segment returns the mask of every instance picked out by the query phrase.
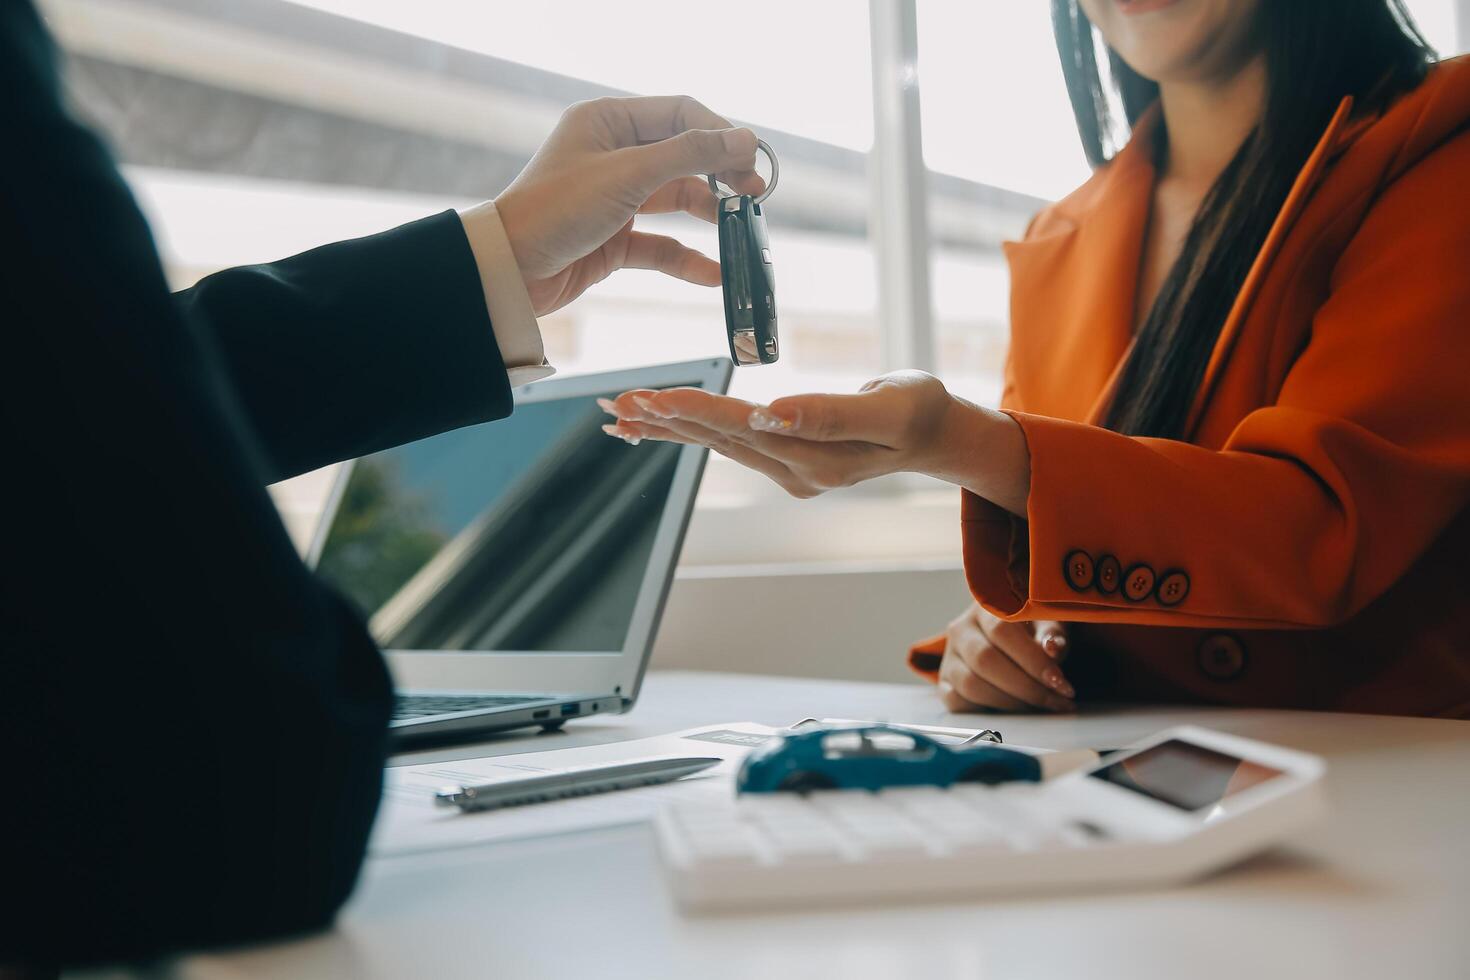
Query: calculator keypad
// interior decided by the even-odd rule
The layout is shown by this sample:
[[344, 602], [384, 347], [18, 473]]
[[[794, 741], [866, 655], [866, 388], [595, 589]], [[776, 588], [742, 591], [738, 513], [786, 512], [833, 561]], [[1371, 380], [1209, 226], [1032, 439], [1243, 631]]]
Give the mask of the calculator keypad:
[[1025, 802], [1024, 794], [1000, 794], [987, 787], [962, 786], [951, 789], [928, 787], [895, 789], [877, 793], [832, 791], [802, 796], [794, 794], [751, 794], [725, 806], [675, 806], [665, 816], [666, 833], [677, 836], [691, 859], [698, 864], [795, 864], [816, 862], [907, 859], [989, 851], [1029, 851], [1052, 847], [1084, 847], [1107, 839], [1101, 828], [1085, 829], [1052, 817]]

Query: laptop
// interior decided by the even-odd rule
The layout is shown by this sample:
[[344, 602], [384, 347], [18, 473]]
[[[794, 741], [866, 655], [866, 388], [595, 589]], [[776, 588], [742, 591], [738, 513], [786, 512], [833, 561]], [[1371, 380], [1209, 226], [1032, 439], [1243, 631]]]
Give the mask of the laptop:
[[321, 576], [358, 605], [387, 658], [398, 690], [390, 734], [395, 746], [463, 740], [491, 732], [538, 726], [549, 731], [588, 715], [627, 712], [636, 701], [708, 452], [704, 448], [650, 441], [633, 446], [600, 431], [609, 418], [595, 403], [630, 389], [695, 386], [724, 394], [733, 366], [721, 358], [535, 382], [515, 390], [515, 411], [506, 419], [447, 432], [343, 464], [307, 558]]

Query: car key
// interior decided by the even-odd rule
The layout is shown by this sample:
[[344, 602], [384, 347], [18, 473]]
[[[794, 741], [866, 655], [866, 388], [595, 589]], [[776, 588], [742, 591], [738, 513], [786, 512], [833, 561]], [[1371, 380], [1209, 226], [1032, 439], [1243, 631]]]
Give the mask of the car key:
[[775, 188], [778, 178], [778, 164], [770, 145], [759, 139], [757, 145], [771, 160], [771, 177], [763, 193], [758, 196], [735, 194], [723, 195], [713, 175], [708, 176], [709, 186], [718, 199], [718, 231], [725, 316], [731, 359], [736, 365], [769, 364], [778, 360], [779, 348], [772, 259], [762, 205]]

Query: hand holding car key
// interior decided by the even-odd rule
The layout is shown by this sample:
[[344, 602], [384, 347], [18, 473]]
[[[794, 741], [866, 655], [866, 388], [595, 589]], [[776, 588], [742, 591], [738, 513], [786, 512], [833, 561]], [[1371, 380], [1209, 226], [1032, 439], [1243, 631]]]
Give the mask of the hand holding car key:
[[779, 168], [776, 156], [767, 142], [757, 139], [757, 146], [771, 160], [771, 176], [764, 191], [758, 196], [722, 193], [714, 175], [708, 175], [709, 187], [719, 199], [717, 217], [723, 297], [731, 360], [738, 365], [775, 363], [779, 355], [773, 269], [762, 203], [770, 196], [778, 181]]
[[[723, 191], [714, 174], [707, 175], [708, 184], [716, 199], [716, 220], [720, 251], [720, 270], [730, 356], [734, 365], [769, 364], [778, 361], [779, 351], [772, 261], [762, 204], [775, 188], [779, 175], [779, 163], [769, 144], [757, 138], [757, 148], [771, 160], [771, 175], [762, 193], [754, 195]], [[603, 432], [636, 444], [644, 438], [699, 441], [697, 434], [683, 430], [649, 400], [662, 394], [673, 395], [703, 394], [697, 389], [673, 389], [663, 392], [640, 390], [625, 392], [615, 400], [599, 399], [599, 405], [616, 419], [615, 424], [603, 425]]]

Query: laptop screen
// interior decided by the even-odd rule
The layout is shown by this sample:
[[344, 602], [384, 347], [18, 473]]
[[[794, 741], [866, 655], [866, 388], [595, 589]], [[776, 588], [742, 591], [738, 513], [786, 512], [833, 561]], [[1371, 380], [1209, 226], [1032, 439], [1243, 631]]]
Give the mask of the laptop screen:
[[597, 393], [521, 403], [509, 418], [452, 431], [363, 458], [354, 463], [323, 545], [317, 570], [367, 614], [375, 639], [386, 648], [459, 651], [606, 652], [623, 650], [680, 455], [678, 445], [654, 442], [631, 446], [600, 431], [609, 418], [596, 405]]

